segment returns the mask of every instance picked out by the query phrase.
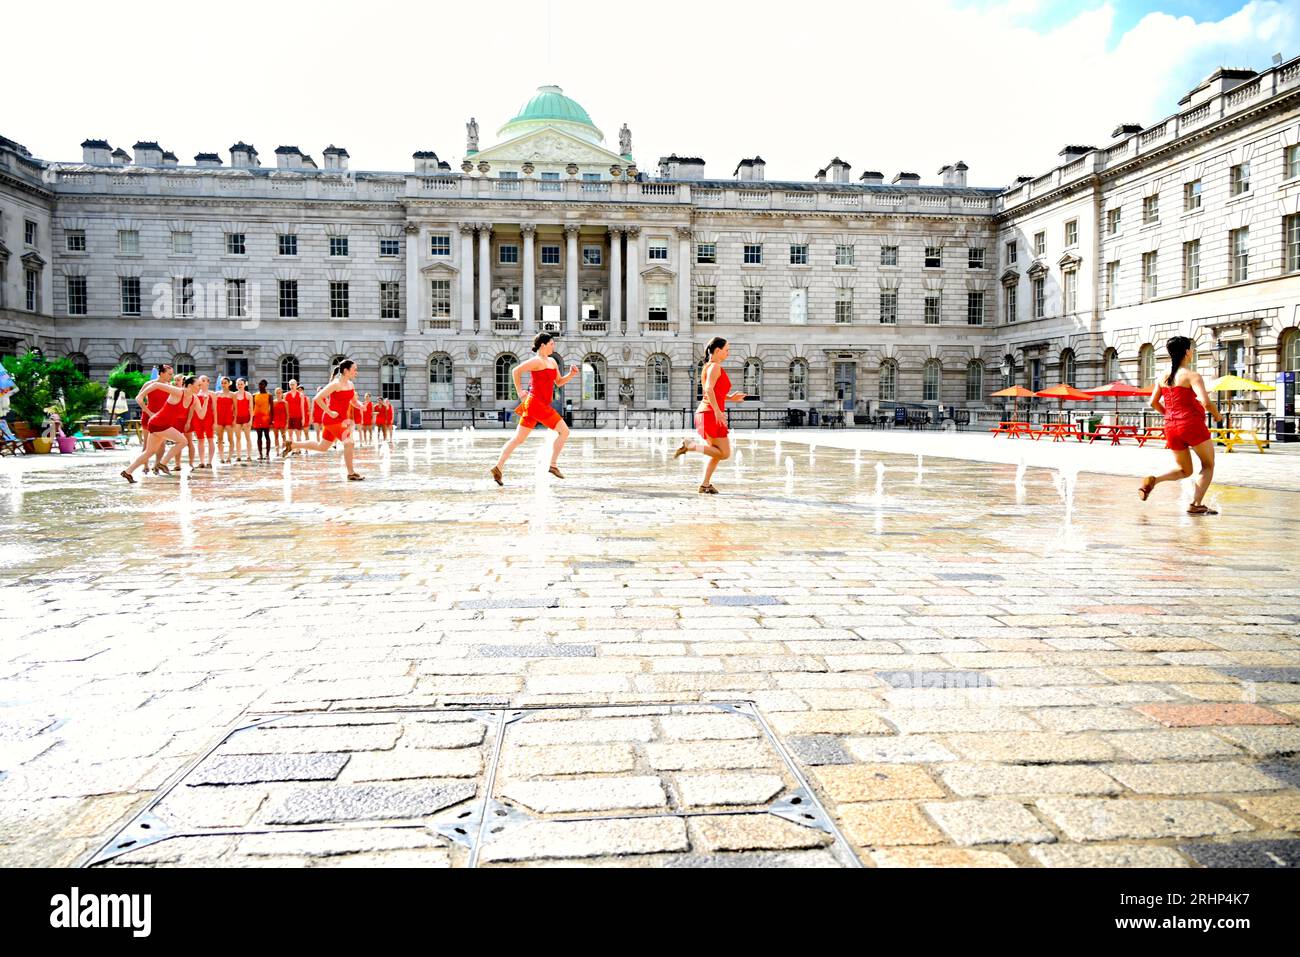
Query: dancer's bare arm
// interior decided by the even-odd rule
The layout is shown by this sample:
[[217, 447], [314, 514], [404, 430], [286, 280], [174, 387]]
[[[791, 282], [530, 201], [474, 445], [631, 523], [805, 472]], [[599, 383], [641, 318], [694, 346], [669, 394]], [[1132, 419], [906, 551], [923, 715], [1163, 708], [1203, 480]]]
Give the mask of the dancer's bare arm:
[[704, 398], [720, 422], [725, 422], [725, 408], [719, 406], [716, 400], [715, 387], [722, 370], [718, 364], [712, 364], [705, 375], [703, 390]]
[[328, 396], [337, 390], [337, 382], [331, 381], [317, 393], [313, 400], [314, 405], [318, 406], [326, 413], [336, 418], [338, 414], [330, 410], [328, 406]]
[[576, 376], [580, 372], [580, 368], [578, 364], [571, 364], [569, 373], [561, 377], [557, 377], [556, 386], [564, 386]]
[[1152, 392], [1149, 404], [1155, 410], [1163, 415], [1165, 411], [1162, 400], [1160, 386], [1157, 384], [1152, 387]]
[[1223, 421], [1223, 417], [1209, 394], [1202, 377], [1197, 373], [1189, 373], [1189, 382], [1199, 400], [1206, 410], [1221, 424]]
[[525, 393], [522, 387], [522, 376], [525, 372], [529, 373], [540, 370], [546, 367], [546, 360], [540, 357], [534, 357], [515, 366], [511, 373], [517, 397], [523, 397]]

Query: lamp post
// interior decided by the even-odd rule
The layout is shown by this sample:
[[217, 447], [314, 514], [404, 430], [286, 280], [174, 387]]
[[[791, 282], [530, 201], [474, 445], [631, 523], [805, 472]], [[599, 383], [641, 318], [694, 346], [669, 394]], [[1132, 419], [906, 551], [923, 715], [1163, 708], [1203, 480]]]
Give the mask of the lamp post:
[[401, 421], [401, 428], [404, 430], [408, 428], [407, 417], [407, 413], [405, 407], [405, 384], [407, 372], [407, 367], [404, 361], [399, 364], [398, 369], [401, 389], [400, 396], [401, 409], [400, 413]]

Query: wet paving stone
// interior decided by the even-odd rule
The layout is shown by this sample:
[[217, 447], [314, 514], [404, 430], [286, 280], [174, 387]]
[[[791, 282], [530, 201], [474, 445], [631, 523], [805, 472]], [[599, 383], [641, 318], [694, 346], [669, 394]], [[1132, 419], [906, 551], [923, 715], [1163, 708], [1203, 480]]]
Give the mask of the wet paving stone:
[[409, 786], [383, 784], [341, 785], [328, 788], [304, 789], [291, 792], [269, 807], [263, 816], [266, 822], [276, 824], [313, 824], [330, 822], [371, 821], [427, 817], [473, 797], [477, 790], [473, 783], [456, 783], [436, 786], [416, 785]]
[[1203, 843], [1182, 845], [1179, 849], [1206, 868], [1300, 868], [1300, 839], [1286, 840], [1242, 841], [1223, 843]]
[[734, 606], [738, 607], [751, 606], [768, 606], [785, 604], [784, 600], [776, 596], [764, 595], [715, 595], [709, 597], [709, 604], [720, 606]]
[[1300, 789], [1300, 762], [1285, 763], [1281, 762], [1271, 762], [1258, 765], [1260, 771], [1272, 777], [1293, 787]]
[[348, 761], [349, 755], [341, 753], [312, 753], [308, 754], [238, 755], [222, 756], [207, 762], [189, 776], [188, 784], [231, 785], [273, 782], [334, 780]]
[[530, 644], [528, 645], [477, 645], [471, 647], [470, 654], [475, 657], [490, 658], [561, 658], [592, 657], [596, 656], [596, 645], [566, 644], [547, 645], [541, 644]]
[[1222, 674], [1231, 676], [1243, 681], [1262, 683], [1280, 682], [1285, 683], [1300, 683], [1300, 667], [1225, 667], [1213, 669]]
[[798, 760], [808, 765], [834, 765], [854, 763], [854, 759], [845, 749], [841, 738], [833, 735], [793, 735], [784, 740], [787, 746]]

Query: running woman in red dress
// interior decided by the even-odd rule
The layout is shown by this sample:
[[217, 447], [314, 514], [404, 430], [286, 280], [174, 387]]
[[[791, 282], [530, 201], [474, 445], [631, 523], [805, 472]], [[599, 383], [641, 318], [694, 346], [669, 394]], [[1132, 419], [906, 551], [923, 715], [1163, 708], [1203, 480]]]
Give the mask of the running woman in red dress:
[[561, 376], [558, 365], [552, 357], [555, 347], [554, 336], [543, 331], [534, 338], [533, 347], [536, 356], [514, 367], [511, 372], [516, 393], [523, 396], [522, 377], [524, 373], [530, 373], [530, 388], [523, 401], [515, 410], [520, 419], [516, 432], [503, 449], [496, 463], [489, 471], [498, 486], [504, 486], [502, 469], [512, 454], [529, 436], [539, 423], [556, 432], [549, 473], [558, 478], [564, 478], [557, 465], [559, 456], [569, 435], [569, 428], [552, 406], [553, 391], [556, 386], [564, 386], [578, 374], [579, 366], [573, 363], [567, 375]]
[[[145, 385], [135, 398], [141, 409], [141, 423], [142, 433], [147, 434], [150, 428], [149, 423], [167, 402], [168, 396], [165, 391], [151, 388], [154, 383], [171, 384], [173, 376], [173, 367], [169, 364], [164, 364], [159, 369], [157, 379]], [[155, 463], [155, 473], [168, 474], [169, 470], [163, 462], [165, 447], [159, 446]], [[147, 475], [148, 469], [147, 463], [145, 469]]]
[[217, 452], [223, 464], [230, 464], [235, 448], [236, 437], [235, 432], [235, 395], [231, 388], [232, 380], [228, 377], [222, 377], [214, 401], [216, 416], [215, 430], [217, 439]]
[[729, 355], [729, 344], [723, 337], [714, 337], [706, 347], [706, 361], [702, 371], [702, 399], [695, 413], [695, 425], [702, 442], [688, 438], [683, 441], [674, 454], [675, 459], [688, 452], [698, 452], [708, 457], [698, 492], [704, 494], [719, 494], [710, 481], [718, 464], [731, 456], [731, 450], [726, 413], [726, 402], [742, 402], [747, 396], [743, 392], [729, 393], [731, 382], [722, 365]]
[[[241, 378], [236, 381], [235, 402], [235, 418], [236, 462], [251, 462], [251, 449], [252, 395], [248, 393], [246, 380]], [[242, 457], [238, 451], [241, 444], [243, 452]]]
[[208, 390], [209, 380], [206, 375], [200, 375], [197, 381], [198, 389], [194, 405], [196, 410], [192, 417], [199, 460], [198, 469], [212, 469], [211, 462], [214, 456], [214, 432], [216, 417], [216, 397]]
[[184, 432], [197, 390], [197, 380], [192, 375], [183, 379], [183, 388], [156, 380], [146, 383], [138, 399], [156, 391], [161, 391], [166, 397], [166, 401], [157, 412], [151, 415], [145, 430], [145, 444], [142, 452], [120, 475], [134, 485], [133, 472], [147, 462], [149, 458], [160, 454], [168, 441], [176, 443], [174, 454], [178, 468], [180, 453], [186, 441]]
[[286, 432], [288, 421], [288, 404], [282, 389], [277, 387], [274, 391], [272, 399], [272, 421], [271, 428], [275, 443], [275, 450], [276, 454], [282, 454], [283, 446], [287, 438]]
[[1167, 347], [1171, 361], [1171, 372], [1153, 388], [1150, 406], [1165, 416], [1166, 447], [1173, 451], [1178, 468], [1158, 476], [1147, 476], [1139, 490], [1140, 497], [1145, 502], [1155, 486], [1163, 482], [1176, 481], [1190, 477], [1193, 473], [1191, 452], [1200, 460], [1201, 470], [1194, 487], [1193, 500], [1187, 511], [1192, 515], [1216, 515], [1216, 511], [1203, 504], [1203, 499], [1213, 480], [1215, 453], [1213, 441], [1205, 422], [1206, 412], [1222, 425], [1223, 417], [1210, 397], [1202, 378], [1193, 368], [1192, 340], [1179, 336], [1168, 340]]
[[301, 450], [323, 452], [328, 451], [336, 441], [342, 441], [344, 458], [349, 481], [362, 481], [363, 477], [354, 468], [354, 446], [355, 424], [349, 416], [349, 411], [356, 401], [353, 383], [358, 371], [355, 363], [351, 359], [340, 362], [336, 376], [315, 396], [313, 405], [321, 410], [322, 420], [322, 440], [312, 443], [295, 443], [291, 440], [286, 442], [285, 455], [297, 449]]

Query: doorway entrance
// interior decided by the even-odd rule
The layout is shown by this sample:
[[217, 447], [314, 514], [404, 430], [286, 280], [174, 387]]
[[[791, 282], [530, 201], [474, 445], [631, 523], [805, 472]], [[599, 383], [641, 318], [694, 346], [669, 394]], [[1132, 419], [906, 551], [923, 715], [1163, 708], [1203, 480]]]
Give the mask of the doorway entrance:
[[232, 383], [240, 378], [247, 380], [249, 373], [248, 359], [243, 357], [227, 357], [225, 360], [225, 375], [232, 379]]
[[855, 410], [856, 394], [856, 362], [848, 361], [837, 361], [834, 366], [834, 381], [835, 397], [841, 409], [845, 411], [851, 411]]

